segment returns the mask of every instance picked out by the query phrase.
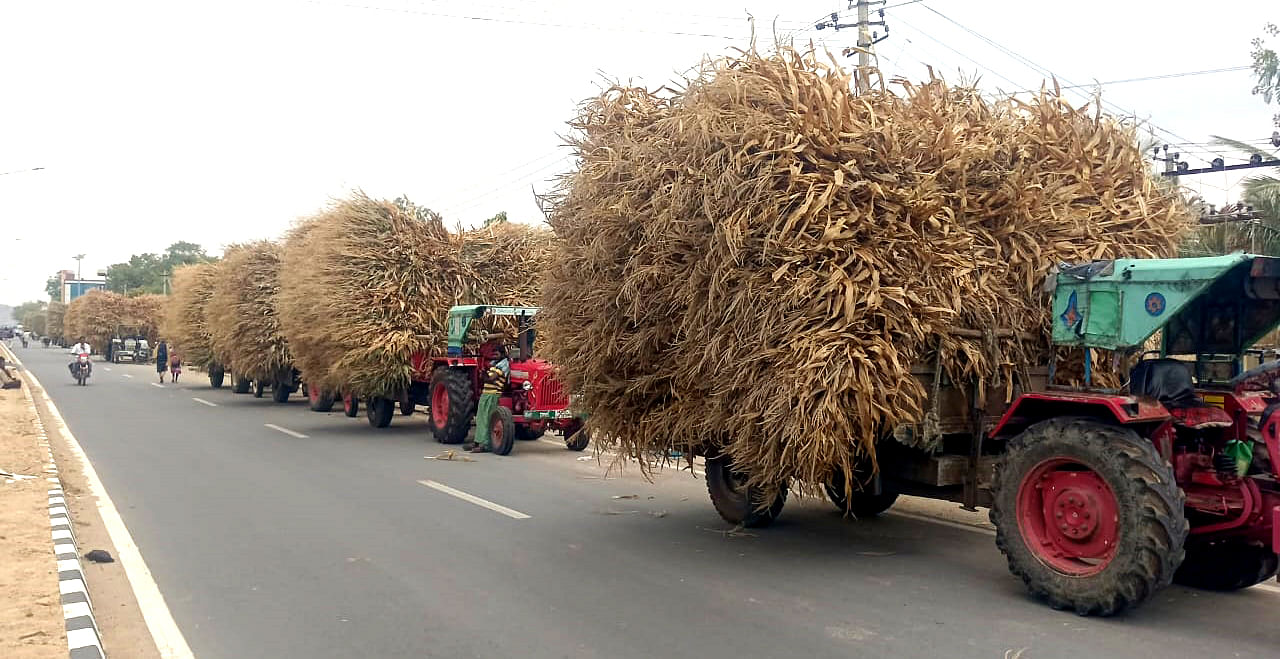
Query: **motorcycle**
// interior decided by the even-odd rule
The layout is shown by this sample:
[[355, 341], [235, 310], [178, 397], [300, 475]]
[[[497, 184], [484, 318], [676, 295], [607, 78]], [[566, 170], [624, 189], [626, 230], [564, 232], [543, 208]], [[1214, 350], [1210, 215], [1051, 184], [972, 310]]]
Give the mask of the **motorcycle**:
[[76, 361], [73, 366], [73, 373], [78, 385], [82, 386], [86, 385], [87, 381], [91, 374], [91, 370], [90, 357], [88, 353], [80, 353]]

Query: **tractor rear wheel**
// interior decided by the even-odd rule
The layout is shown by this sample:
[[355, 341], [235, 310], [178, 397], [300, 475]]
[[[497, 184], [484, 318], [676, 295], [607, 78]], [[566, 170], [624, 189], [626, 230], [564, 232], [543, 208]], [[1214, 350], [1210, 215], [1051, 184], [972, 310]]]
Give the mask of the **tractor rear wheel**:
[[238, 394], [246, 394], [250, 393], [252, 386], [252, 381], [246, 378], [233, 375], [233, 393]]
[[344, 411], [344, 415], [351, 418], [358, 416], [359, 412], [360, 402], [358, 397], [352, 394], [343, 394]]
[[262, 398], [265, 390], [265, 385], [261, 380], [253, 381], [253, 388], [252, 393], [253, 397], [258, 398]]
[[215, 365], [210, 365], [208, 369], [208, 374], [211, 387], [215, 389], [218, 389], [223, 387], [225, 376], [225, 372], [222, 367]]
[[490, 415], [490, 449], [496, 455], [509, 455], [513, 450], [515, 438], [515, 426], [511, 410], [498, 404]]
[[846, 494], [843, 476], [838, 476], [823, 487], [829, 499], [838, 510], [857, 519], [869, 518], [878, 516], [893, 506], [899, 494], [882, 488], [880, 494], [874, 494], [864, 491], [855, 491], [850, 494]]
[[436, 368], [432, 378], [431, 393], [430, 422], [434, 436], [438, 442], [446, 444], [458, 444], [464, 442], [470, 427], [476, 404], [470, 379], [465, 371], [446, 368]]
[[272, 398], [277, 403], [284, 403], [288, 402], [292, 387], [288, 384], [277, 381], [272, 384]]
[[1189, 542], [1186, 547], [1186, 556], [1174, 577], [1177, 583], [1192, 587], [1211, 590], [1230, 591], [1247, 588], [1270, 579], [1276, 575], [1278, 566], [1277, 555], [1259, 543], [1250, 543], [1240, 540], [1226, 540], [1217, 542], [1201, 541]]
[[321, 391], [318, 387], [308, 386], [307, 393], [310, 409], [316, 412], [327, 412], [331, 411], [335, 403], [334, 394]]
[[1037, 423], [1012, 440], [996, 471], [990, 520], [997, 528], [997, 547], [1006, 555], [1011, 572], [1022, 579], [1033, 593], [1058, 609], [1069, 609], [1081, 615], [1111, 615], [1142, 603], [1171, 581], [1184, 555], [1183, 547], [1189, 528], [1184, 515], [1184, 494], [1176, 484], [1173, 471], [1150, 442], [1128, 429], [1081, 417], [1060, 417]]
[[415, 412], [416, 406], [410, 394], [407, 393], [399, 402], [399, 408], [402, 416], [410, 416]]
[[375, 428], [385, 428], [390, 425], [395, 411], [395, 404], [392, 400], [382, 397], [373, 397], [367, 400], [366, 413], [369, 424]]
[[765, 501], [766, 494], [758, 489], [746, 486], [747, 475], [734, 471], [730, 466], [730, 460], [726, 455], [707, 459], [705, 471], [708, 491], [713, 504], [720, 516], [729, 523], [748, 528], [758, 528], [770, 525], [780, 514], [786, 502], [787, 492], [785, 485], [781, 485], [771, 501]]

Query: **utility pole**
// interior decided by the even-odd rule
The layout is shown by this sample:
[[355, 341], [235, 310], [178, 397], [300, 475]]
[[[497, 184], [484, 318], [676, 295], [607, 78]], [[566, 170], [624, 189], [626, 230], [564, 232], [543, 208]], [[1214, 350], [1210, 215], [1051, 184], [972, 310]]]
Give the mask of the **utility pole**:
[[85, 255], [86, 254], [79, 254], [73, 257], [77, 262], [77, 268], [76, 279], [79, 280], [81, 279], [81, 262]]
[[[855, 48], [845, 48], [842, 53], [847, 57], [857, 53], [858, 63], [855, 81], [858, 93], [866, 93], [869, 89], [869, 71], [872, 66], [871, 60], [874, 45], [889, 37], [889, 28], [884, 19], [884, 8], [879, 9], [877, 13], [880, 20], [871, 21], [871, 5], [884, 5], [888, 0], [849, 0], [848, 9], [856, 10], [857, 22], [850, 24], [840, 22], [838, 13], [831, 13], [829, 19], [816, 24], [815, 29], [819, 30], [831, 28], [837, 31], [850, 28], [857, 28], [857, 40]], [[881, 25], [885, 31], [883, 36], [871, 31], [871, 26]]]

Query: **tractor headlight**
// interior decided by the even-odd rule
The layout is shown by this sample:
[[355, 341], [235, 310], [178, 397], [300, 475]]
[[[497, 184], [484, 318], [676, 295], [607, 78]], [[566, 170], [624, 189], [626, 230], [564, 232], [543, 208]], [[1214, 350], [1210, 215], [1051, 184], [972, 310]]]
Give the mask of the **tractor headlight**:
[[531, 391], [533, 388], [533, 384], [527, 380], [523, 382], [522, 387], [524, 391]]

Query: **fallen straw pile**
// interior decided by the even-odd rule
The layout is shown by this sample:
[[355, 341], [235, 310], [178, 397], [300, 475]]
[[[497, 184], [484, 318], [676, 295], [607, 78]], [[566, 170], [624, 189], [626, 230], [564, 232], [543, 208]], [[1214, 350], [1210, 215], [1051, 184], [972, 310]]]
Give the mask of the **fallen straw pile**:
[[[551, 354], [601, 439], [637, 459], [665, 449], [723, 451], [764, 489], [795, 478], [809, 489], [874, 461], [874, 442], [897, 423], [918, 421], [927, 393], [909, 369], [941, 349], [941, 362], [955, 381], [993, 383], [1044, 357], [1048, 306], [1038, 287], [1052, 264], [1099, 257], [1169, 257], [1189, 217], [1180, 201], [1151, 181], [1132, 130], [1044, 91], [1026, 102], [984, 100], [978, 93], [937, 80], [854, 96], [847, 73], [785, 47], [776, 56], [751, 53], [710, 63], [678, 92], [616, 87], [585, 103], [571, 125], [580, 166], [549, 199], [557, 249], [548, 277], [541, 323]], [[953, 328], [1010, 329], [1033, 334], [1036, 340], [975, 340], [953, 334]]]
[[206, 315], [206, 310], [213, 293], [218, 263], [204, 263], [179, 267], [172, 274], [172, 292], [165, 304], [164, 334], [186, 362], [198, 368], [206, 369], [215, 361], [211, 337]]
[[214, 286], [205, 315], [214, 354], [227, 356], [223, 367], [229, 368], [236, 376], [271, 383], [278, 377], [287, 376], [292, 364], [287, 342], [280, 329], [276, 308], [281, 247], [269, 240], [228, 246], [214, 279]]
[[285, 239], [280, 297], [280, 319], [295, 358], [309, 385], [333, 392], [346, 391], [362, 396], [394, 397], [409, 387], [411, 353], [443, 349], [446, 337], [445, 319], [448, 310], [473, 283], [474, 278], [461, 259], [457, 238], [449, 233], [438, 215], [403, 198], [395, 201], [374, 200], [357, 191], [350, 199], [337, 201], [317, 215], [300, 222]]

